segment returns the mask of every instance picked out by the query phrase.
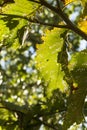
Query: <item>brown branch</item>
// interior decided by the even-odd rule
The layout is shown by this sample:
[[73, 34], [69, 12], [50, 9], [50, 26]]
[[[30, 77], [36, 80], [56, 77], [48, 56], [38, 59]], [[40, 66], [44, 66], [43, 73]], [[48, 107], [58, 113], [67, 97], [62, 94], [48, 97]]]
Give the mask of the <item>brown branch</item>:
[[45, 122], [41, 120], [36, 117], [37, 118], [33, 118], [37, 121], [38, 121], [42, 124], [43, 124], [48, 127], [53, 129], [54, 130], [59, 130], [52, 125]]
[[43, 25], [54, 27], [61, 28], [68, 28], [68, 26], [66, 25], [59, 25], [50, 23], [46, 23], [38, 20], [39, 19], [34, 19], [36, 23]]
[[40, 4], [40, 2], [36, 0], [29, 0], [29, 1]]
[[[67, 15], [62, 10], [61, 8], [57, 8], [49, 4], [49, 3], [47, 3], [45, 0], [40, 0], [41, 3], [41, 5], [43, 5], [58, 14], [64, 21], [67, 25], [70, 30], [74, 31], [76, 33], [79, 35], [84, 39], [87, 40], [87, 34], [85, 34], [84, 32], [80, 30], [78, 27], [76, 27], [77, 26], [72, 23], [68, 18]], [[60, 7], [60, 6], [57, 6]], [[59, 5], [59, 4], [58, 4]]]
[[57, 4], [57, 8], [59, 9], [60, 7], [59, 0], [56, 0]]
[[[12, 16], [12, 17], [24, 19], [32, 23], [38, 24], [42, 25], [55, 27], [62, 28], [67, 28], [73, 31], [79, 35], [84, 39], [87, 40], [87, 34], [86, 34], [77, 27], [75, 27], [77, 26], [73, 24], [68, 18], [66, 14], [65, 15], [61, 8], [59, 4], [59, 1], [57, 0], [57, 3], [58, 7], [57, 8], [51, 5], [44, 0], [40, 0], [39, 4], [40, 2], [40, 4], [45, 6], [56, 13], [63, 19], [66, 24], [67, 25], [58, 25], [42, 22], [37, 20], [33, 20], [27, 17], [17, 15], [5, 14], [0, 14], [0, 15], [7, 16]], [[34, 0], [31, 2], [39, 2], [35, 0]]]
[[59, 25], [48, 23], [43, 22], [38, 20], [39, 19], [31, 19], [27, 17], [18, 15], [6, 14], [0, 14], [0, 15], [5, 16], [10, 16], [11, 17], [24, 19], [32, 23], [39, 24], [41, 25], [54, 27], [61, 28], [70, 28], [66, 25]]
[[7, 109], [8, 110], [6, 107], [0, 106], [0, 109], [4, 108], [2, 109]]
[[16, 2], [13, 0], [4, 0], [3, 3], [0, 4], [0, 7], [2, 7], [7, 4], [14, 3]]

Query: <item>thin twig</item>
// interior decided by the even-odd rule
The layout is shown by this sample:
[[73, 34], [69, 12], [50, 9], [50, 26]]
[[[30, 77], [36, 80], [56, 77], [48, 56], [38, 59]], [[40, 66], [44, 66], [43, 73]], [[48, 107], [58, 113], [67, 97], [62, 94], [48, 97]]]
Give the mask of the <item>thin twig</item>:
[[36, 0], [29, 0], [29, 1], [40, 4], [40, 2]]
[[57, 8], [59, 9], [60, 7], [59, 0], [56, 0], [57, 4]]
[[[46, 23], [39, 21], [35, 21], [27, 17], [17, 15], [5, 14], [0, 14], [0, 15], [7, 16], [11, 16], [17, 18], [21, 18], [33, 23], [40, 24], [42, 25], [55, 27], [62, 28], [67, 28], [73, 31], [79, 35], [84, 39], [87, 40], [87, 34], [86, 34], [77, 27], [75, 27], [77, 26], [73, 24], [68, 18], [66, 14], [64, 14], [64, 13], [60, 7], [59, 5], [59, 1], [57, 1], [58, 3], [58, 7], [60, 8], [57, 8], [51, 5], [47, 2], [44, 0], [40, 0], [40, 4], [45, 6], [56, 13], [63, 19], [66, 24], [67, 25], [57, 25]], [[35, 0], [33, 0], [33, 2], [38, 2]]]
[[37, 118], [33, 118], [38, 121], [42, 124], [43, 124], [48, 127], [53, 129], [54, 130], [58, 130], [58, 129], [54, 127], [54, 126], [43, 121]]
[[60, 28], [68, 28], [68, 26], [66, 25], [58, 25], [50, 23], [46, 23], [38, 20], [39, 19], [35, 19], [35, 23], [36, 22], [39, 24], [48, 26]]
[[0, 106], [0, 109], [4, 108], [2, 109], [8, 109], [6, 107]]
[[11, 17], [24, 19], [32, 23], [43, 25], [48, 26], [60, 28], [70, 28], [66, 25], [59, 25], [48, 23], [42, 22], [36, 19], [34, 19], [34, 20], [27, 17], [18, 15], [6, 14], [0, 14], [0, 15], [5, 16], [10, 16]]

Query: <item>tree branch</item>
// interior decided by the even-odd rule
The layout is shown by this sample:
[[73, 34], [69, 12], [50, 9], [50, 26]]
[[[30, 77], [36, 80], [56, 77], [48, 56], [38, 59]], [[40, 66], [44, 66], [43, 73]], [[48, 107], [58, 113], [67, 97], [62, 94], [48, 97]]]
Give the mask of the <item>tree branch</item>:
[[68, 28], [68, 26], [66, 25], [59, 25], [48, 23], [43, 22], [38, 20], [39, 19], [35, 19], [35, 22], [39, 24], [48, 26], [60, 28]]
[[86, 34], [77, 27], [75, 27], [77, 26], [73, 24], [68, 18], [66, 14], [65, 15], [61, 8], [57, 8], [53, 6], [52, 6], [44, 0], [40, 0], [41, 4], [42, 5], [43, 5], [56, 13], [62, 18], [67, 25], [69, 29], [73, 31], [79, 35], [84, 39], [87, 40], [87, 34]]
[[[7, 16], [12, 16], [12, 17], [24, 19], [32, 23], [34, 23], [42, 25], [54, 27], [61, 28], [65, 28], [69, 29], [73, 31], [79, 35], [84, 39], [87, 40], [87, 34], [86, 34], [77, 27], [75, 27], [77, 26], [73, 24], [68, 18], [66, 14], [65, 15], [61, 8], [59, 4], [59, 1], [57, 0], [57, 3], [58, 7], [57, 8], [51, 5], [44, 0], [40, 0], [39, 4], [40, 2], [40, 4], [45, 6], [56, 13], [63, 19], [66, 24], [67, 25], [58, 25], [47, 23], [42, 22], [38, 20], [33, 20], [27, 17], [17, 15], [5, 14], [0, 14], [0, 15]], [[31, 2], [39, 2], [35, 0], [34, 0]]]
[[57, 4], [57, 8], [59, 9], [60, 7], [59, 0], [56, 0]]
[[29, 1], [40, 4], [40, 2], [36, 0], [29, 0]]
[[45, 122], [41, 120], [36, 117], [37, 118], [33, 118], [38, 121], [42, 124], [43, 124], [48, 127], [53, 129], [54, 130], [59, 130], [52, 125]]
[[43, 25], [48, 26], [60, 28], [70, 28], [66, 25], [57, 25], [49, 23], [47, 23], [40, 21], [37, 19], [31, 19], [27, 17], [18, 15], [6, 14], [0, 14], [0, 15], [9, 17], [10, 16], [11, 17], [24, 19], [32, 23]]

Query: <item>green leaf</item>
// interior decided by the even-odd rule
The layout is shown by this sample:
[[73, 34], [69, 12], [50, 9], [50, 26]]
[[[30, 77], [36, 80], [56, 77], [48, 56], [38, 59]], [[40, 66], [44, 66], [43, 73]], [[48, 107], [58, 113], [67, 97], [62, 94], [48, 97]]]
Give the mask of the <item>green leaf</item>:
[[47, 85], [47, 95], [50, 96], [53, 90], [57, 89], [58, 87], [63, 93], [66, 89], [66, 83], [63, 79], [64, 75], [64, 71], [63, 73], [61, 65], [62, 64], [58, 63], [58, 54], [61, 50], [63, 45], [63, 38], [60, 38], [60, 34], [64, 31], [62, 29], [58, 29], [56, 28], [50, 31], [47, 30], [46, 34], [47, 35], [43, 37], [43, 42], [44, 40], [43, 44], [39, 45], [37, 52], [36, 62], [36, 66], [45, 82]]
[[8, 36], [9, 32], [9, 28], [7, 27], [6, 26], [4, 21], [2, 20], [0, 20], [0, 41], [4, 41], [2, 40], [4, 39]]
[[22, 44], [22, 39], [24, 34], [25, 28], [25, 26], [28, 26], [28, 21], [26, 19], [22, 18], [21, 17], [21, 16], [26, 17], [24, 16], [29, 17], [34, 14], [38, 6], [37, 4], [33, 4], [33, 3], [27, 0], [15, 0], [15, 3], [6, 4], [6, 5], [2, 7], [2, 9], [0, 17], [1, 21], [0, 19], [0, 44], [1, 44], [0, 46], [5, 45], [3, 46], [8, 45], [9, 45], [9, 46], [13, 44], [14, 45], [14, 49], [18, 49], [17, 48], [20, 44], [21, 42]]
[[69, 69], [71, 74], [72, 74], [73, 78], [75, 82], [81, 85], [82, 84], [85, 86], [87, 83], [87, 79], [86, 81], [87, 77], [87, 50], [83, 50], [85, 51], [78, 52], [74, 54], [73, 55], [71, 60], [68, 66]]
[[2, 8], [2, 11], [5, 15], [5, 13], [8, 14], [13, 14], [22, 16], [26, 16], [30, 14], [37, 8], [37, 4], [34, 3], [34, 5], [32, 1], [31, 3], [29, 0], [14, 0], [15, 2], [16, 3], [8, 4]]
[[17, 47], [13, 49], [16, 49], [22, 42], [22, 38], [24, 33], [22, 33], [21, 40], [20, 39], [21, 32], [20, 29], [21, 31], [23, 27], [23, 32], [25, 30], [25, 26], [27, 26], [28, 22], [26, 20], [22, 19], [13, 18], [12, 16], [4, 16], [6, 17], [1, 17], [0, 24], [0, 30], [1, 28], [0, 35], [0, 41], [1, 43], [0, 44], [3, 45], [12, 45], [12, 44]]
[[83, 109], [84, 105], [85, 98], [87, 93], [87, 50], [83, 50], [85, 51], [78, 52], [74, 54], [73, 55], [70, 62], [68, 68], [69, 66], [70, 73], [73, 80], [73, 88], [74, 87], [75, 87], [74, 85], [77, 84], [77, 89], [72, 92], [69, 97], [68, 106], [68, 110], [67, 110], [64, 122], [63, 130], [65, 130], [69, 128], [72, 124], [76, 122], [77, 124], [81, 123], [84, 119]]
[[[6, 127], [11, 125], [12, 126], [16, 127], [17, 123], [17, 120], [13, 113], [8, 111], [8, 110], [3, 107], [2, 108], [0, 103], [0, 108], [1, 106], [0, 111], [0, 125], [2, 129], [6, 128]], [[11, 123], [11, 124], [10, 125], [10, 123]], [[0, 128], [0, 130], [1, 130], [1, 129]]]

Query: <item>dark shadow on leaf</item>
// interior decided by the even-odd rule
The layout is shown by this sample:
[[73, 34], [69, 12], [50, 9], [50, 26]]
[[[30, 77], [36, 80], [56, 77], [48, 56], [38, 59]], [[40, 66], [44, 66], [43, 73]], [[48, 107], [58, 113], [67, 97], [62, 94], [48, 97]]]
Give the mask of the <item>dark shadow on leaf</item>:
[[20, 30], [19, 28], [17, 32], [17, 36], [19, 39], [19, 43], [22, 43], [22, 39], [24, 34], [25, 28], [25, 26], [23, 26]]
[[5, 17], [1, 17], [1, 18], [5, 23], [7, 27], [11, 30], [15, 28], [15, 26], [16, 28], [19, 23], [19, 20], [18, 19], [14, 19], [14, 16], [3, 16]]
[[66, 105], [67, 101], [66, 103], [67, 100], [66, 95], [63, 93], [59, 91], [61, 90], [57, 89], [53, 91], [52, 96], [51, 98], [47, 99], [47, 105], [50, 111], [52, 111], [52, 112], [57, 110], [61, 112], [65, 112], [67, 108], [66, 109]]

